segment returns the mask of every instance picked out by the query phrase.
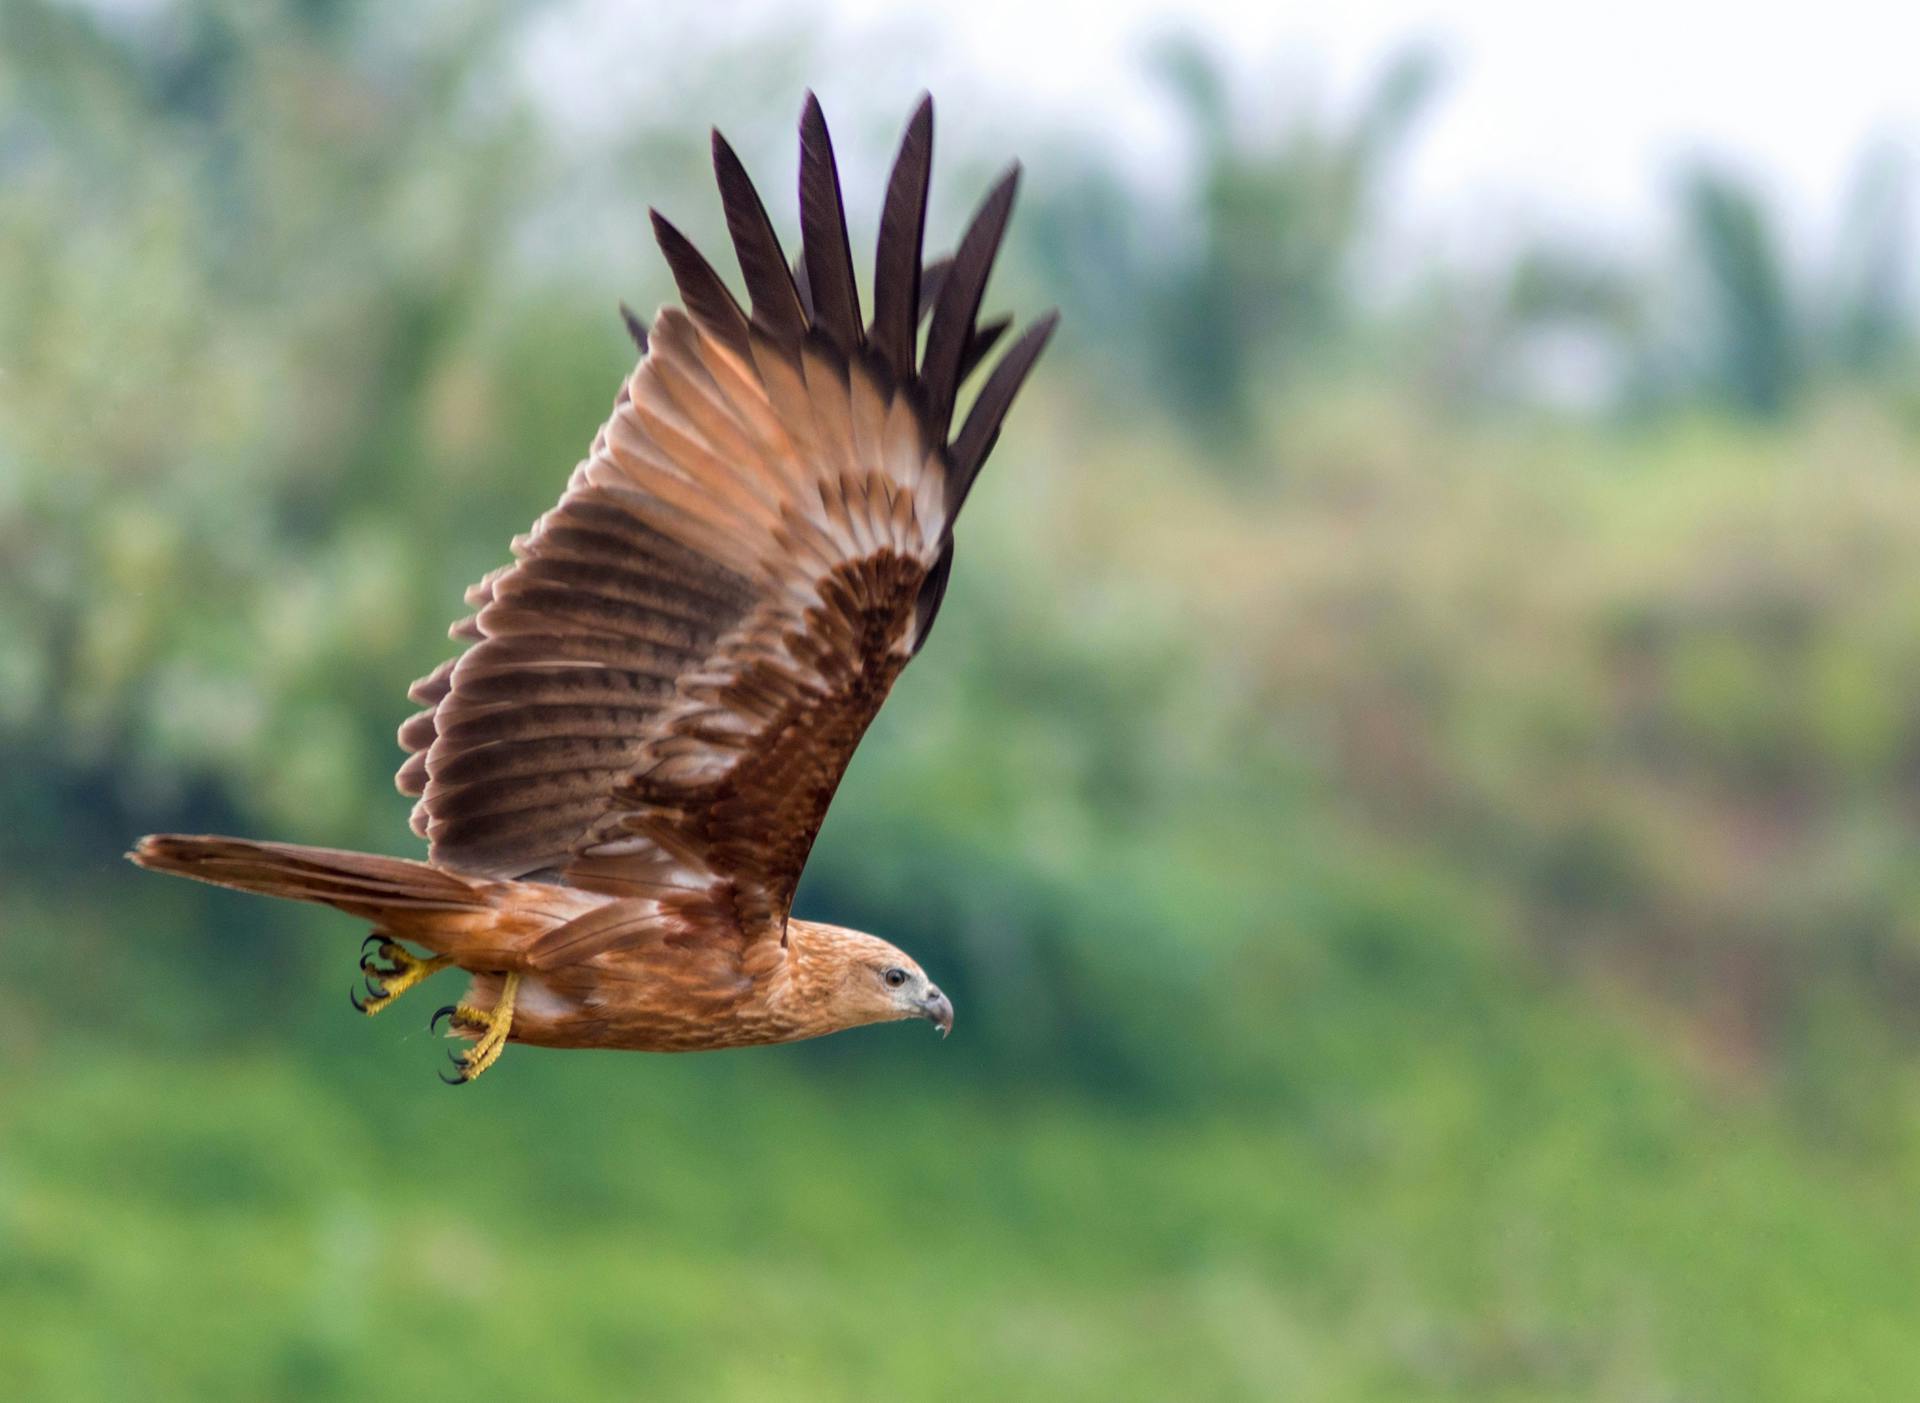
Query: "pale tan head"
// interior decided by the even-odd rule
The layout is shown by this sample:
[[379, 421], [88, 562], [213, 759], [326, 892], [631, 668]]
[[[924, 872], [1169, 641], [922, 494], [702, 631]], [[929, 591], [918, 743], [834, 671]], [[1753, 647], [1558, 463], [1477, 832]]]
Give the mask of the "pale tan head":
[[794, 919], [789, 922], [789, 944], [793, 962], [788, 995], [794, 1013], [819, 1024], [818, 1032], [835, 1031], [874, 1023], [919, 1018], [933, 1023], [944, 1036], [952, 1030], [953, 1006], [914, 959], [883, 939], [850, 929]]

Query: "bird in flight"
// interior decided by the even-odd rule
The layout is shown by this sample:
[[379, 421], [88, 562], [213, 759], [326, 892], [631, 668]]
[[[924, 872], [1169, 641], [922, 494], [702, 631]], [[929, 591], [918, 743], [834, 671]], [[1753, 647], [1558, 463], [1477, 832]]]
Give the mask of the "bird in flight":
[[923, 98], [908, 122], [881, 208], [869, 322], [863, 319], [833, 150], [819, 103], [809, 93], [800, 123], [800, 258], [790, 265], [742, 163], [716, 130], [711, 141], [719, 190], [750, 303], [744, 309], [704, 256], [656, 210], [652, 227], [681, 296], [647, 327], [622, 307], [641, 356], [558, 503], [512, 544], [513, 560], [467, 591], [473, 613], [450, 630], [469, 645], [411, 688], [420, 710], [401, 726], [400, 791], [417, 797], [411, 824], [430, 843], [427, 862], [222, 836], [149, 835], [128, 855], [142, 867], [262, 894], [331, 905], [373, 925], [360, 960], [372, 1016], [432, 974], [456, 968], [470, 976], [463, 998], [433, 1016], [468, 1045], [453, 1055], [455, 1084], [479, 1077], [511, 1041], [549, 1047], [689, 1051], [797, 1041], [875, 1022], [921, 1017], [949, 1032], [953, 1006], [916, 961], [883, 938], [790, 915], [797, 881], [846, 765], [889, 690], [934, 625], [952, 568], [955, 520], [1057, 318], [1042, 316], [996, 361], [955, 432], [958, 392], [1011, 325], [979, 318], [982, 294], [1014, 201], [1018, 165], [993, 184], [951, 258], [922, 265], [932, 144], [932, 100]]

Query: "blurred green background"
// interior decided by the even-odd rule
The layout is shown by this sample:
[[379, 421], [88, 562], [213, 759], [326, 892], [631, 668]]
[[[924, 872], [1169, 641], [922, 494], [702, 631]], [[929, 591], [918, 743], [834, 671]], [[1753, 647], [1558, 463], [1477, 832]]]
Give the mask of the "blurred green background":
[[1920, 1362], [1920, 440], [1908, 164], [1869, 147], [1826, 241], [1808, 247], [1755, 175], [1703, 156], [1657, 174], [1667, 217], [1644, 247], [1539, 234], [1478, 262], [1377, 269], [1398, 161], [1453, 93], [1445, 63], [1421, 47], [1383, 54], [1354, 100], [1258, 121], [1217, 40], [1165, 38], [1140, 58], [1185, 154], [1143, 187], [1126, 143], [995, 122], [963, 85], [946, 89], [931, 242], [949, 244], [992, 164], [1017, 149], [1029, 177], [991, 305], [1067, 318], [971, 505], [943, 624], [860, 751], [814, 855], [798, 909], [896, 938], [955, 995], [956, 1037], [883, 1027], [794, 1048], [681, 1059], [514, 1049], [478, 1087], [445, 1091], [424, 997], [370, 1023], [346, 1006], [360, 930], [343, 918], [137, 874], [119, 854], [141, 832], [218, 830], [417, 855], [391, 776], [406, 684], [443, 656], [460, 593], [555, 496], [632, 359], [613, 305], [666, 297], [647, 202], [721, 250], [704, 128], [727, 125], [791, 237], [791, 118], [823, 70], [859, 242], [871, 240], [883, 163], [920, 78], [903, 52], [857, 87], [805, 17], [628, 23], [635, 90], [582, 116], [543, 105], [540, 61], [580, 41], [551, 8], [216, 0], [87, 5], [11, 0], [0, 16], [0, 1399], [369, 1398], [1879, 1400], [1912, 1396]]

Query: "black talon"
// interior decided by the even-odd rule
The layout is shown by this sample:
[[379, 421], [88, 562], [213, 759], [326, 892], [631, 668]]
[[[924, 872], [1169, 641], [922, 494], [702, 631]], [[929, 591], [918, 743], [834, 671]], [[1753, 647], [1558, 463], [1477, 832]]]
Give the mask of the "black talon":
[[376, 999], [383, 999], [387, 997], [387, 992], [382, 984], [377, 984], [373, 975], [370, 973], [365, 975], [364, 980], [369, 996]]
[[441, 1019], [451, 1017], [457, 1010], [457, 1005], [448, 1005], [440, 1008], [430, 1017], [429, 1028], [430, 1033], [437, 1031], [437, 1025]]
[[369, 946], [386, 944], [386, 937], [374, 932], [364, 940], [361, 949], [361, 954], [363, 963], [368, 959], [367, 952]]
[[364, 1014], [366, 1011], [366, 1006], [361, 1000], [357, 992], [350, 989], [349, 996], [350, 1002], [357, 1011]]
[[436, 1073], [444, 1083], [450, 1086], [457, 1086], [467, 1084], [468, 1079], [464, 1074], [451, 1078], [447, 1077], [444, 1072]]

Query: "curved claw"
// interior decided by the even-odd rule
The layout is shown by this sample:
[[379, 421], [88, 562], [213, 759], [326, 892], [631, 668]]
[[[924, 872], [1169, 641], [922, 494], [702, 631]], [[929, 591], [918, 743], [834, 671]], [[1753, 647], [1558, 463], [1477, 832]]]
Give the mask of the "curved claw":
[[364, 980], [369, 996], [376, 999], [383, 999], [387, 997], [387, 991], [383, 984], [376, 983], [373, 973], [366, 973]]
[[469, 1079], [463, 1074], [450, 1078], [443, 1072], [436, 1073], [445, 1085], [456, 1086], [468, 1084]]
[[363, 1014], [368, 1010], [366, 1004], [362, 1002], [357, 992], [350, 989], [349, 994], [349, 999], [355, 1010]]
[[447, 1005], [438, 1009], [431, 1017], [428, 1025], [430, 1033], [437, 1031], [437, 1026], [442, 1018], [451, 1018], [457, 1011], [457, 1005]]

